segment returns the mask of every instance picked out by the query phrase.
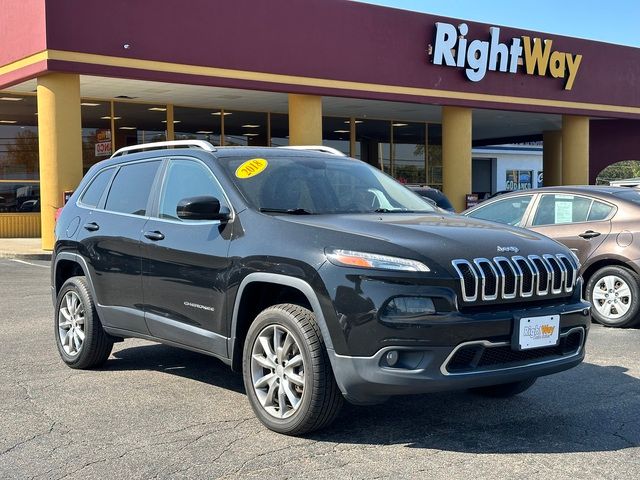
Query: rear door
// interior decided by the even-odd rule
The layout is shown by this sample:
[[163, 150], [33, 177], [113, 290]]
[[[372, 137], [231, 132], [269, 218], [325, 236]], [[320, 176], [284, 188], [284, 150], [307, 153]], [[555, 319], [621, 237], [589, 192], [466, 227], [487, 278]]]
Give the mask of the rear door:
[[231, 263], [228, 258], [232, 227], [230, 222], [181, 220], [176, 213], [178, 203], [185, 198], [204, 195], [217, 197], [223, 207], [231, 208], [228, 200], [210, 169], [199, 159], [183, 157], [171, 159], [167, 164], [153, 217], [146, 223], [142, 237], [143, 251], [143, 285], [145, 301], [145, 316], [148, 327], [152, 335], [185, 345], [226, 356], [226, 337], [228, 333], [224, 317], [227, 280]]
[[[83, 205], [84, 195], [79, 203], [79, 207], [85, 207], [88, 211], [82, 220], [78, 240], [80, 253], [87, 261], [102, 321], [108, 326], [144, 333], [148, 333], [144, 320], [141, 277], [141, 247], [140, 240], [147, 217], [150, 195], [161, 161], [155, 159], [126, 164], [116, 168], [97, 206], [93, 209]], [[100, 176], [93, 181], [103, 181]]]
[[562, 243], [571, 249], [578, 257], [581, 263], [585, 264], [609, 234], [611, 230], [611, 218], [615, 212], [615, 207], [610, 204], [585, 195], [581, 195], [558, 193], [541, 194], [532, 214], [529, 228]]

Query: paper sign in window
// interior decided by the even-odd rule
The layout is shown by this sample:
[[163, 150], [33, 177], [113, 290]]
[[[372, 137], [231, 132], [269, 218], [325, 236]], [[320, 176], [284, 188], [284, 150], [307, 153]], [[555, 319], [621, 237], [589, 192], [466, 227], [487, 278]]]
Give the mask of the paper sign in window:
[[555, 206], [555, 224], [568, 223], [572, 222], [573, 214], [573, 201], [556, 201]]

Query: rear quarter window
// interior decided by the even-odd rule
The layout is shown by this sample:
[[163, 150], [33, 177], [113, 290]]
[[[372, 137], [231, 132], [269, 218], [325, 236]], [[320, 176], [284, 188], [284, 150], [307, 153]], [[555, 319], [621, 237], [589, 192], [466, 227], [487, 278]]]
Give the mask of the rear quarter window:
[[114, 212], [145, 216], [150, 193], [160, 162], [161, 161], [149, 161], [126, 165], [122, 166], [118, 171], [111, 185], [104, 209]]
[[97, 174], [90, 183], [88, 187], [82, 195], [80, 201], [83, 205], [94, 208], [97, 206], [115, 170], [116, 169], [110, 168], [102, 171]]

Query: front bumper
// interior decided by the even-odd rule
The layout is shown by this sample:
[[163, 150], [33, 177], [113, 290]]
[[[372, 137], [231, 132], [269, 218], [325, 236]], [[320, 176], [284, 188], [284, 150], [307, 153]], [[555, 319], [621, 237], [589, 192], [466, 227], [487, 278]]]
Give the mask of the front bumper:
[[[367, 357], [340, 355], [329, 349], [329, 355], [338, 386], [347, 400], [356, 404], [380, 403], [393, 395], [413, 394], [457, 390], [514, 382], [555, 373], [577, 366], [584, 358], [586, 341], [590, 319], [588, 304], [586, 308], [562, 313], [561, 318], [560, 344], [556, 346], [520, 351], [511, 349], [510, 331], [498, 338], [475, 339], [448, 346], [421, 346], [391, 345], [383, 347], [373, 355]], [[391, 367], [387, 361], [388, 352], [395, 352], [399, 360]]]

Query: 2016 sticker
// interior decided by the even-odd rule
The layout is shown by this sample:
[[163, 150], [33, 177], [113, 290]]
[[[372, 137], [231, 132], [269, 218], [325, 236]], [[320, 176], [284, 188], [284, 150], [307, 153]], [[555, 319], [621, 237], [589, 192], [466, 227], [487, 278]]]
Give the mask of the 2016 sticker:
[[266, 169], [268, 163], [266, 159], [262, 158], [255, 158], [244, 162], [236, 169], [235, 174], [236, 178], [245, 179], [250, 178], [257, 175]]

